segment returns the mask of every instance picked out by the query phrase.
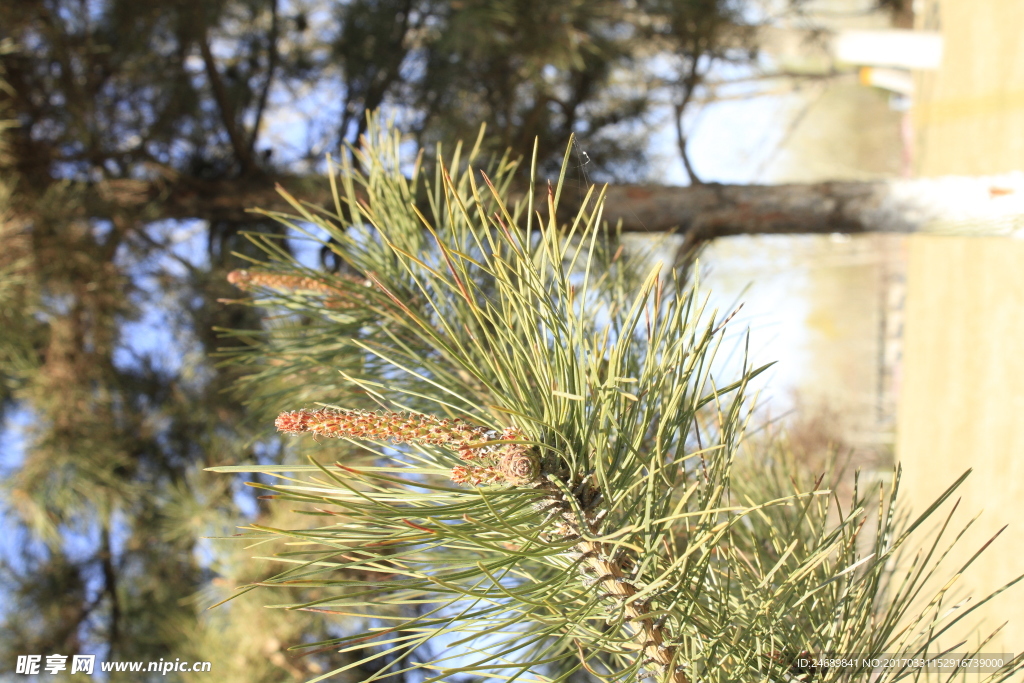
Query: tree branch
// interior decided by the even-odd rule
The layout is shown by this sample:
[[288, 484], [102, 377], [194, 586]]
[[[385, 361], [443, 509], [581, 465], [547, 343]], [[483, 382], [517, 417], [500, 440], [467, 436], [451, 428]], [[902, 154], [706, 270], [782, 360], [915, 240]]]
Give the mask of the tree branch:
[[[681, 159], [691, 185], [698, 185], [702, 183], [695, 171], [689, 158], [687, 148], [688, 142], [684, 132], [682, 120], [686, 104], [675, 105], [675, 116], [674, 114], [677, 144]], [[689, 100], [690, 96], [689, 93], [685, 99]]]
[[701, 56], [699, 52], [692, 56], [689, 71], [682, 84], [684, 89], [682, 98], [675, 106], [675, 126], [678, 146], [681, 159], [688, 176], [691, 185], [697, 185], [702, 183], [694, 170], [688, 155], [687, 146], [688, 142], [683, 127], [683, 117], [692, 98], [699, 80], [698, 63]]
[[270, 0], [271, 24], [268, 36], [268, 64], [266, 80], [260, 95], [256, 111], [255, 120], [247, 148], [250, 160], [258, 138], [262, 117], [266, 108], [271, 87], [273, 83], [279, 56], [278, 44], [279, 22], [277, 0]]
[[255, 170], [249, 145], [247, 145], [239, 128], [235, 113], [229, 100], [227, 92], [221, 79], [210, 47], [205, 22], [200, 37], [198, 41], [206, 72], [219, 111], [233, 150], [244, 174], [250, 173]]
[[[357, 141], [366, 133], [367, 127], [366, 112], [376, 110], [380, 107], [393, 84], [401, 78], [401, 66], [409, 50], [405, 42], [410, 29], [414, 9], [412, 0], [406, 0], [397, 14], [403, 18], [395, 23], [389, 36], [388, 48], [385, 52], [386, 58], [376, 63], [372, 74], [361, 73], [365, 81], [362, 91], [355, 87], [353, 78], [349, 76], [345, 90], [345, 103], [338, 128], [337, 146], [343, 146], [348, 140]], [[348, 138], [348, 129], [354, 120], [357, 128], [353, 137]]]
[[[1000, 176], [931, 178], [773, 185], [734, 185], [708, 184], [685, 187], [641, 185], [609, 185], [602, 218], [613, 225], [621, 221], [623, 232], [662, 233], [674, 229], [704, 240], [747, 234], [911, 233], [943, 224], [953, 231], [989, 226], [1002, 230], [1024, 213], [1024, 175], [1010, 174]], [[190, 218], [239, 221], [253, 220], [249, 208], [295, 213], [274, 187], [278, 183], [299, 199], [319, 206], [334, 207], [329, 185], [321, 176], [279, 176], [268, 178], [244, 178], [224, 180], [108, 181], [86, 188], [84, 212], [93, 217], [110, 216], [120, 211], [132, 211], [145, 220]], [[565, 192], [559, 208], [560, 219], [572, 217], [580, 199]], [[539, 193], [537, 207], [546, 205], [546, 186]], [[523, 200], [522, 191], [512, 200]]]
[[121, 608], [117, 586], [117, 574], [113, 560], [113, 552], [109, 529], [105, 522], [101, 534], [101, 562], [104, 579], [104, 591], [110, 600], [110, 619], [108, 636], [111, 656], [118, 652], [120, 641]]

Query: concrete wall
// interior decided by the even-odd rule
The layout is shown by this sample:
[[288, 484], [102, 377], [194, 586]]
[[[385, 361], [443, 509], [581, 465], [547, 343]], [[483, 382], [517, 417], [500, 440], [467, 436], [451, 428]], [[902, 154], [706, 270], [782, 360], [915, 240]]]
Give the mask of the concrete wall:
[[[961, 581], [960, 593], [981, 596], [1024, 572], [1024, 241], [1000, 238], [914, 236], [910, 238], [905, 317], [903, 378], [898, 420], [897, 455], [903, 464], [906, 500], [915, 510], [922, 510], [968, 467], [974, 470], [959, 494], [962, 498], [953, 527], [959, 529], [978, 513], [982, 514], [954, 554], [961, 563], [1004, 525], [1011, 524]], [[1024, 648], [1024, 586], [1020, 585], [1003, 594], [991, 608], [982, 610], [983, 628], [987, 633], [1009, 619], [1010, 624], [985, 652], [1020, 651]], [[948, 578], [957, 567], [950, 561], [943, 578]], [[969, 636], [962, 628], [957, 635]]]
[[[1005, 238], [961, 238], [917, 236], [909, 241], [902, 392], [898, 419], [897, 456], [903, 463], [908, 501], [920, 510], [964, 469], [975, 468], [963, 491], [958, 517], [961, 526], [980, 511], [981, 515], [957, 556], [964, 559], [1006, 523], [1010, 525], [964, 578], [962, 589], [978, 596], [1024, 572], [1024, 303], [1024, 242]], [[939, 70], [917, 74], [917, 92], [912, 113], [916, 137], [915, 171], [920, 176], [992, 174], [1024, 169], [1024, 5], [1019, 0], [919, 0], [915, 5], [917, 29], [941, 30], [945, 41], [944, 58]], [[984, 625], [989, 631], [1008, 619], [1011, 623], [986, 651], [1024, 651], [1024, 587], [1019, 586], [1002, 595], [991, 608], [983, 610]]]

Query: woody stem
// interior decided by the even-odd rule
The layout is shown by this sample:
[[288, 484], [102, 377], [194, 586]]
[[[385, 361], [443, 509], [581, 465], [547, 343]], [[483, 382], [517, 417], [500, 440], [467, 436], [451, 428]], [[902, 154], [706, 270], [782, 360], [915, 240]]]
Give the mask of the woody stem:
[[665, 645], [666, 636], [665, 629], [650, 618], [643, 618], [650, 613], [650, 608], [647, 604], [629, 601], [638, 591], [634, 585], [625, 579], [625, 574], [620, 563], [612, 560], [599, 542], [581, 541], [575, 548], [585, 559], [585, 564], [596, 576], [601, 577], [600, 585], [609, 594], [624, 605], [628, 625], [633, 629], [633, 635], [643, 657], [657, 663], [662, 669], [664, 683], [690, 683], [685, 673], [674, 668], [677, 664], [673, 663], [674, 647]]

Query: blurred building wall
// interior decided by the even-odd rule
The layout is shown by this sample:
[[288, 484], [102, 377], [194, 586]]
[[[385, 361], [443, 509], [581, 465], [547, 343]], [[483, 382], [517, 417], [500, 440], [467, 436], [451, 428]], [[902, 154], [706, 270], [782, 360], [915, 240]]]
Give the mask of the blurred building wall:
[[1018, 0], [927, 0], [915, 4], [920, 6], [916, 19], [918, 29], [941, 31], [945, 44], [944, 58], [939, 70], [916, 73], [916, 94], [912, 115], [916, 133], [915, 164], [917, 175], [985, 175], [1024, 169], [1024, 2]]
[[[1024, 571], [1024, 399], [1024, 241], [998, 237], [911, 237], [905, 322], [903, 380], [898, 426], [897, 454], [904, 467], [904, 489], [916, 511], [920, 511], [969, 467], [974, 471], [956, 497], [962, 497], [952, 528], [957, 531], [980, 512], [981, 516], [957, 546], [956, 561], [946, 564], [943, 581], [1005, 524], [1010, 525], [963, 578], [954, 594], [979, 596], [995, 590]], [[983, 610], [982, 632], [990, 632], [1009, 619], [1011, 624], [986, 652], [1021, 651], [1024, 641], [1024, 588], [1020, 585], [1003, 594], [991, 609]], [[970, 632], [958, 628], [955, 635], [971, 638]]]
[[[898, 422], [897, 455], [904, 467], [907, 498], [919, 510], [966, 468], [975, 468], [963, 491], [957, 517], [961, 525], [980, 512], [981, 517], [965, 539], [959, 557], [977, 548], [1004, 524], [1011, 525], [964, 578], [962, 589], [977, 596], [1024, 572], [1024, 356], [1020, 351], [1024, 332], [1024, 242], [1008, 238], [914, 236], [910, 241], [905, 320], [903, 380]], [[916, 27], [943, 32], [946, 47], [943, 63], [936, 72], [918, 74], [913, 116], [916, 144], [914, 167], [918, 175], [983, 175], [1024, 169], [1024, 5], [1020, 0], [929, 0], [918, 4]], [[1003, 632], [985, 651], [1024, 651], [1024, 587], [1017, 586], [980, 612], [989, 631], [1010, 620]]]

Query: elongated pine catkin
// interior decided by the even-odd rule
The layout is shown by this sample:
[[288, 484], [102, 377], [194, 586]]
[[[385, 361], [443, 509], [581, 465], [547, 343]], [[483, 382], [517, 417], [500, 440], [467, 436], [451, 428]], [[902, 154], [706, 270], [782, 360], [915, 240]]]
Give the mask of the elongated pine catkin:
[[309, 291], [321, 294], [341, 294], [341, 291], [320, 280], [305, 276], [243, 270], [234, 270], [228, 274], [227, 279], [229, 283], [245, 290], [255, 287], [263, 287], [280, 291]]
[[512, 441], [523, 438], [521, 431], [513, 427], [499, 432], [468, 423], [458, 418], [453, 419], [417, 414], [327, 409], [289, 411], [280, 414], [275, 423], [279, 431], [289, 433], [308, 433], [331, 438], [357, 438], [398, 443], [409, 442], [441, 446], [457, 451], [459, 456], [467, 465], [453, 467], [450, 478], [456, 483], [475, 485], [508, 483], [516, 486], [530, 484], [541, 476], [539, 460], [527, 445], [514, 443], [482, 445], [492, 441]]
[[453, 447], [459, 449], [475, 443], [488, 440], [488, 431], [485, 427], [473, 426], [459, 419], [448, 419], [431, 416], [393, 412], [347, 411], [331, 409], [290, 411], [280, 414], [275, 423], [279, 431], [293, 433], [308, 432], [327, 437], [341, 438], [345, 437], [378, 440], [390, 440], [396, 443], [409, 441]]
[[[362, 299], [362, 295], [333, 286], [322, 280], [311, 277], [298, 275], [242, 270], [233, 270], [227, 276], [228, 282], [245, 291], [260, 287], [282, 292], [308, 292], [325, 297], [323, 303], [326, 308], [335, 309], [344, 309], [357, 307], [357, 301]], [[365, 287], [370, 285], [369, 281], [350, 275], [335, 275], [347, 282]]]

